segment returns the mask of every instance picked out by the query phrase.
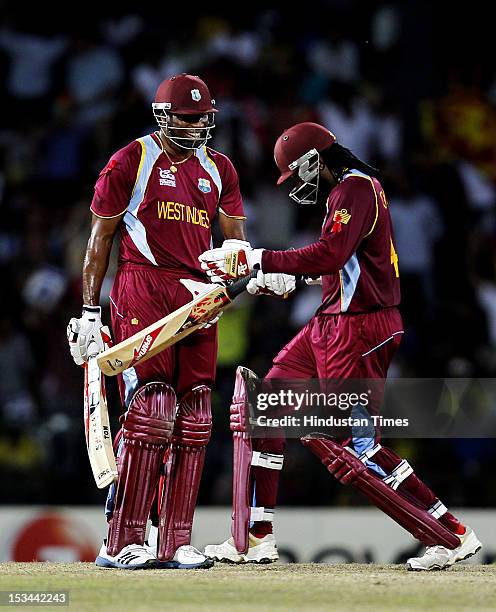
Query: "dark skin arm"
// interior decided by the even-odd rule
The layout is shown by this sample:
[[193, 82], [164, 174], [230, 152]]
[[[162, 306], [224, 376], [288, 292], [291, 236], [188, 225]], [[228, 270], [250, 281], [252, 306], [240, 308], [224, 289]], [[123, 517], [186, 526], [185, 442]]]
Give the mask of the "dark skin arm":
[[246, 236], [245, 223], [245, 219], [238, 219], [227, 216], [221, 212], [219, 214], [219, 220], [220, 228], [225, 239], [230, 239], [247, 240]]
[[115, 234], [123, 216], [105, 219], [93, 215], [92, 220], [92, 227], [83, 264], [83, 304], [97, 306], [99, 305], [101, 287], [108, 268], [109, 259]]

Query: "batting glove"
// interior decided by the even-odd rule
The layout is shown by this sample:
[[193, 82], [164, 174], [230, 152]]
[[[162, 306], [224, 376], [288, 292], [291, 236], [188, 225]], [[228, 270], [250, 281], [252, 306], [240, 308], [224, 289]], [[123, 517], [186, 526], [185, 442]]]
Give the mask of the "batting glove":
[[266, 294], [285, 298], [295, 290], [296, 284], [295, 276], [281, 273], [264, 273], [259, 271], [256, 278], [251, 279], [247, 286], [247, 291], [253, 295]]
[[206, 251], [199, 256], [199, 260], [202, 268], [210, 278], [211, 282], [225, 284], [236, 279], [247, 275], [256, 267], [261, 268], [261, 258], [263, 249], [252, 249], [249, 242], [233, 239], [229, 239], [224, 241], [221, 247]]
[[102, 326], [101, 317], [101, 307], [97, 306], [90, 306], [84, 305], [81, 318], [71, 318], [67, 328], [67, 337], [72, 358], [77, 365], [81, 365], [91, 357], [97, 355], [111, 344], [111, 339], [108, 327]]

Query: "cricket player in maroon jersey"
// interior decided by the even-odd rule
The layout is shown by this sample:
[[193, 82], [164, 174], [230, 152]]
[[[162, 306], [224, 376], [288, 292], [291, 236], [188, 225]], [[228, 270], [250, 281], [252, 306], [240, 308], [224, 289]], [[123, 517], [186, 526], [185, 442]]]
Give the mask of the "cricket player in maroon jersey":
[[[81, 319], [71, 319], [68, 329], [69, 345], [75, 362], [80, 365], [88, 358], [88, 347], [93, 340], [103, 350], [99, 301], [114, 236], [120, 234], [119, 265], [110, 296], [113, 335], [120, 342], [191, 300], [193, 291], [206, 279], [197, 257], [212, 245], [211, 224], [217, 214], [226, 247], [250, 249], [245, 235], [243, 207], [236, 170], [226, 156], [206, 146], [214, 126], [215, 104], [205, 83], [196, 76], [182, 74], [161, 82], [152, 107], [160, 130], [133, 141], [113, 155], [98, 177], [91, 207], [93, 219], [83, 270], [83, 311]], [[108, 536], [96, 560], [97, 566], [133, 569], [154, 567], [173, 568], [209, 568], [214, 563], [190, 545], [193, 516], [212, 422], [210, 396], [215, 377], [217, 342], [216, 325], [207, 325], [203, 329], [144, 363], [128, 368], [119, 379], [119, 389], [125, 412], [116, 442], [119, 474], [117, 483], [111, 487], [107, 504]], [[275, 273], [268, 282], [273, 294], [287, 292], [294, 278]], [[150, 515], [153, 523], [148, 541], [145, 546], [145, 528]]]
[[[281, 173], [278, 184], [290, 179], [296, 183], [289, 196], [299, 204], [325, 203], [326, 210], [319, 241], [299, 249], [283, 251], [248, 249], [234, 253], [225, 248], [209, 250], [200, 257], [203, 267], [215, 282], [228, 279], [233, 258], [246, 274], [257, 267], [261, 272], [250, 283], [252, 291], [264, 284], [264, 274], [277, 272], [321, 278], [323, 300], [314, 317], [277, 355], [266, 378], [385, 379], [389, 365], [403, 334], [402, 321], [397, 307], [400, 302], [400, 284], [398, 263], [388, 202], [375, 170], [338, 143], [330, 131], [315, 123], [300, 123], [284, 132], [275, 144], [275, 161]], [[472, 529], [460, 523], [413, 471], [412, 467], [392, 450], [381, 445], [377, 437], [354, 437], [340, 444], [322, 435], [314, 434], [301, 439], [341, 482], [354, 484], [374, 503], [427, 546], [425, 555], [407, 560], [407, 569], [426, 570], [445, 568], [474, 554], [482, 547]], [[242, 457], [247, 447], [236, 453], [239, 465], [235, 465], [235, 494], [233, 498], [233, 538], [220, 545], [207, 546], [204, 553], [219, 560], [242, 562], [266, 562], [278, 559], [272, 522], [285, 443], [284, 439], [252, 439], [251, 457]], [[239, 367], [231, 411], [231, 428], [236, 432], [244, 431], [245, 377], [255, 374]], [[249, 512], [243, 507], [243, 485], [236, 482], [236, 469], [240, 480], [253, 478], [256, 507]], [[253, 520], [248, 538], [243, 532], [248, 516]], [[251, 460], [252, 473], [243, 470]]]

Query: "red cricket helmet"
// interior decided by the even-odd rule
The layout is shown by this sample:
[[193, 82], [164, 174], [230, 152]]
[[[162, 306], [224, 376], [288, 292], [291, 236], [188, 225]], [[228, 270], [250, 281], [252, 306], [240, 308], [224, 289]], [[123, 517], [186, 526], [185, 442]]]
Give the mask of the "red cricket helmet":
[[278, 186], [289, 178], [298, 168], [297, 161], [303, 156], [314, 149], [319, 153], [331, 146], [336, 140], [334, 134], [324, 127], [318, 124], [311, 122], [304, 122], [295, 125], [283, 132], [276, 141], [274, 152], [275, 161], [281, 174], [277, 182]]
[[211, 95], [205, 82], [197, 76], [184, 73], [172, 77], [163, 81], [159, 86], [156, 93], [154, 101], [153, 108], [160, 108], [168, 111], [173, 114], [186, 115], [190, 114], [195, 115], [213, 113], [218, 112], [215, 108], [215, 100], [211, 98]]
[[[158, 125], [165, 137], [182, 149], [193, 150], [204, 146], [211, 137], [211, 130], [215, 127], [214, 114], [218, 111], [215, 107], [215, 101], [211, 97], [208, 87], [203, 80], [196, 76], [183, 73], [163, 81], [158, 88], [155, 96], [155, 100], [152, 104], [153, 113]], [[177, 115], [182, 121], [192, 124], [188, 126], [178, 123]]]

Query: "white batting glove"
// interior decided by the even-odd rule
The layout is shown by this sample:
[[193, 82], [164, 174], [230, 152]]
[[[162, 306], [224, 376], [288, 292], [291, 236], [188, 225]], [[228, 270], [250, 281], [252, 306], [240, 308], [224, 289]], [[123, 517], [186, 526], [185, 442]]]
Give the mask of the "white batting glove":
[[296, 281], [295, 276], [281, 273], [264, 273], [259, 271], [256, 278], [251, 279], [247, 286], [247, 290], [251, 295], [267, 294], [285, 298], [296, 289]]
[[250, 242], [233, 239], [229, 239], [224, 241], [221, 247], [206, 251], [199, 256], [199, 260], [202, 268], [207, 274], [212, 282], [223, 284], [244, 276], [248, 275], [256, 266], [261, 267], [261, 258], [263, 249], [252, 249]]
[[91, 357], [97, 355], [111, 344], [111, 339], [108, 327], [102, 326], [101, 317], [101, 308], [99, 307], [84, 305], [81, 318], [71, 318], [67, 328], [67, 337], [69, 344], [69, 349], [74, 361], [77, 365], [81, 365]]
[[316, 277], [318, 278], [313, 278], [309, 276], [306, 276], [304, 280], [307, 285], [309, 286], [322, 285], [322, 276]]

